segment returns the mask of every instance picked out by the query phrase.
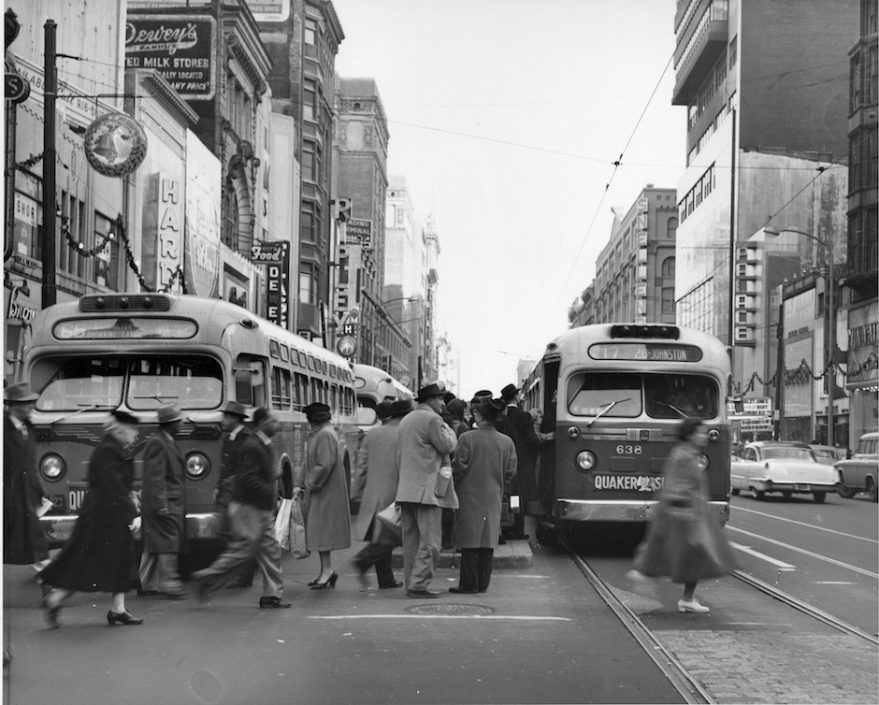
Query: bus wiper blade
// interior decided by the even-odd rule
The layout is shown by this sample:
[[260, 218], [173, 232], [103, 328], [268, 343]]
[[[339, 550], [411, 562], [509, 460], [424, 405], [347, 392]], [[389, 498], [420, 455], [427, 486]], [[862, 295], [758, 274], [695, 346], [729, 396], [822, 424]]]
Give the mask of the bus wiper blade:
[[57, 419], [49, 424], [52, 425], [64, 421], [66, 421], [84, 412], [89, 411], [105, 408], [113, 408], [108, 405], [105, 405], [96, 403], [94, 404], [84, 406], [73, 413], [67, 416], [62, 417]]
[[587, 422], [586, 426], [591, 426], [593, 422], [611, 410], [616, 404], [632, 400], [631, 397], [622, 399], [610, 401], [602, 405], [603, 407], [592, 419]]

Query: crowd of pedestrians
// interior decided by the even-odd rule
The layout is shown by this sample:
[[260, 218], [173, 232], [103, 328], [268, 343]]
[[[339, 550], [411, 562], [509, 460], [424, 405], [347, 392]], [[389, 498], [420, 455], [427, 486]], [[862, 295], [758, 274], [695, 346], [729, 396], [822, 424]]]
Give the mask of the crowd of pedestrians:
[[[468, 403], [453, 396], [438, 382], [420, 388], [414, 401], [389, 397], [376, 408], [381, 424], [368, 431], [361, 440], [350, 486], [341, 444], [326, 404], [312, 403], [303, 409], [309, 424], [304, 463], [294, 478], [293, 497], [303, 505], [306, 548], [319, 554], [319, 573], [307, 586], [315, 591], [334, 588], [339, 578], [332, 561], [333, 552], [350, 548], [352, 540], [366, 544], [351, 561], [364, 589], [369, 585], [368, 570], [374, 569], [379, 589], [404, 587], [407, 597], [437, 598], [444, 592], [432, 586], [438, 558], [445, 544], [460, 552], [460, 575], [452, 594], [484, 593], [489, 589], [494, 551], [503, 538], [502, 513], [513, 496], [520, 499], [522, 522], [514, 523], [512, 537], [536, 538], [536, 519], [545, 512], [538, 489], [540, 446], [554, 437], [540, 431], [541, 412], [522, 410], [520, 389], [510, 383], [495, 397], [490, 390], [479, 390]], [[107, 624], [138, 625], [145, 621], [127, 611], [124, 599], [132, 584], [136, 535], [142, 532], [143, 550], [137, 570], [141, 594], [180, 599], [187, 595], [179, 568], [179, 555], [186, 551], [185, 459], [176, 441], [184, 416], [177, 403], [157, 408], [157, 429], [138, 449], [143, 458], [143, 483], [139, 499], [134, 490], [134, 452], [139, 438], [137, 417], [125, 410], [112, 411], [89, 462], [86, 497], [69, 541], [51, 563], [37, 517], [46, 502], [36, 472], [30, 412], [37, 397], [23, 384], [5, 389], [4, 484], [4, 563], [33, 564], [44, 587], [43, 607], [47, 625], [57, 629], [62, 605], [75, 592], [105, 592], [111, 595]], [[273, 441], [279, 423], [270, 409], [256, 408], [249, 426], [245, 406], [230, 400], [223, 408], [220, 474], [215, 499], [223, 548], [212, 564], [191, 574], [198, 603], [209, 602], [214, 591], [224, 586], [250, 586], [257, 569], [263, 582], [259, 608], [287, 608], [282, 571], [282, 550], [274, 532], [279, 476]], [[693, 597], [697, 580], [729, 572], [733, 554], [718, 530], [706, 528], [701, 562], [678, 549], [688, 543], [681, 533], [695, 515], [704, 523], [698, 458], [705, 428], [697, 418], [682, 423], [680, 442], [669, 458], [656, 519], [637, 554], [631, 579], [664, 574], [685, 585], [679, 609], [696, 612], [707, 610]], [[402, 547], [403, 581], [394, 576], [392, 557], [395, 547]], [[351, 506], [358, 507], [352, 528]]]

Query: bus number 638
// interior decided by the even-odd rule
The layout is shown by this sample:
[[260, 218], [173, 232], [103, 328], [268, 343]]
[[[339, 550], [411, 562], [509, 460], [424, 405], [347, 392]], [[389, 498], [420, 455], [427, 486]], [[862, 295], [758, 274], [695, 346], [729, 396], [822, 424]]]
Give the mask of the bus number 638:
[[616, 447], [616, 451], [617, 455], [641, 455], [643, 451], [642, 446], [638, 445], [625, 445], [621, 444]]

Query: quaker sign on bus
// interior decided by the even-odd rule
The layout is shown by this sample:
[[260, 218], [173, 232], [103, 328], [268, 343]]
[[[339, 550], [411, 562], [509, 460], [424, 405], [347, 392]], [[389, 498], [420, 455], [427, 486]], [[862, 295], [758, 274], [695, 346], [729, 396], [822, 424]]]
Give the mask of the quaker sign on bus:
[[127, 19], [125, 45], [126, 69], [154, 69], [186, 100], [208, 100], [214, 97], [215, 89], [213, 62], [216, 39], [216, 21], [212, 16], [190, 15], [145, 15], [129, 14]]

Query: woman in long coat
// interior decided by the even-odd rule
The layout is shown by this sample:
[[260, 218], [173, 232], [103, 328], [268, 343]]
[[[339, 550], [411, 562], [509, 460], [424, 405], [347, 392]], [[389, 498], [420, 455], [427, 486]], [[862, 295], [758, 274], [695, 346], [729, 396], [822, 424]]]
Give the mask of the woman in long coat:
[[63, 602], [76, 591], [112, 593], [112, 606], [106, 617], [109, 624], [141, 624], [143, 620], [132, 616], [125, 608], [124, 597], [132, 582], [131, 572], [134, 560], [134, 543], [132, 532], [140, 527], [139, 513], [130, 495], [134, 478], [132, 449], [138, 437], [136, 417], [124, 411], [113, 411], [104, 436], [90, 458], [88, 473], [88, 486], [83, 505], [69, 541], [61, 552], [39, 575], [44, 584], [55, 587], [44, 599], [46, 619], [50, 627], [58, 628], [58, 614]]
[[698, 581], [722, 576], [729, 573], [735, 566], [735, 559], [730, 545], [723, 535], [721, 526], [709, 512], [707, 503], [708, 491], [702, 454], [708, 442], [707, 429], [700, 418], [683, 419], [679, 431], [679, 443], [672, 448], [663, 470], [664, 480], [655, 514], [644, 540], [637, 550], [630, 578], [637, 581], [645, 577], [668, 576], [674, 582], [684, 584], [683, 594], [678, 603], [678, 611], [703, 613], [711, 610], [694, 599], [694, 592]]
[[513, 439], [495, 429], [494, 421], [502, 410], [500, 403], [487, 398], [472, 407], [477, 427], [460, 435], [453, 459], [453, 473], [459, 504], [455, 526], [455, 546], [461, 549], [459, 585], [449, 589], [454, 593], [467, 593], [486, 592], [491, 578], [493, 552], [498, 540], [503, 490], [506, 482], [516, 474], [517, 458]]
[[305, 492], [304, 508], [306, 516], [305, 523], [306, 545], [309, 550], [318, 552], [321, 567], [319, 576], [308, 584], [313, 589], [322, 589], [335, 586], [338, 577], [332, 567], [330, 551], [348, 548], [351, 544], [350, 511], [348, 487], [339, 440], [331, 423], [330, 407], [321, 403], [313, 403], [305, 407], [304, 411], [311, 426], [307, 443], [306, 462], [303, 475], [296, 483], [296, 487]]

